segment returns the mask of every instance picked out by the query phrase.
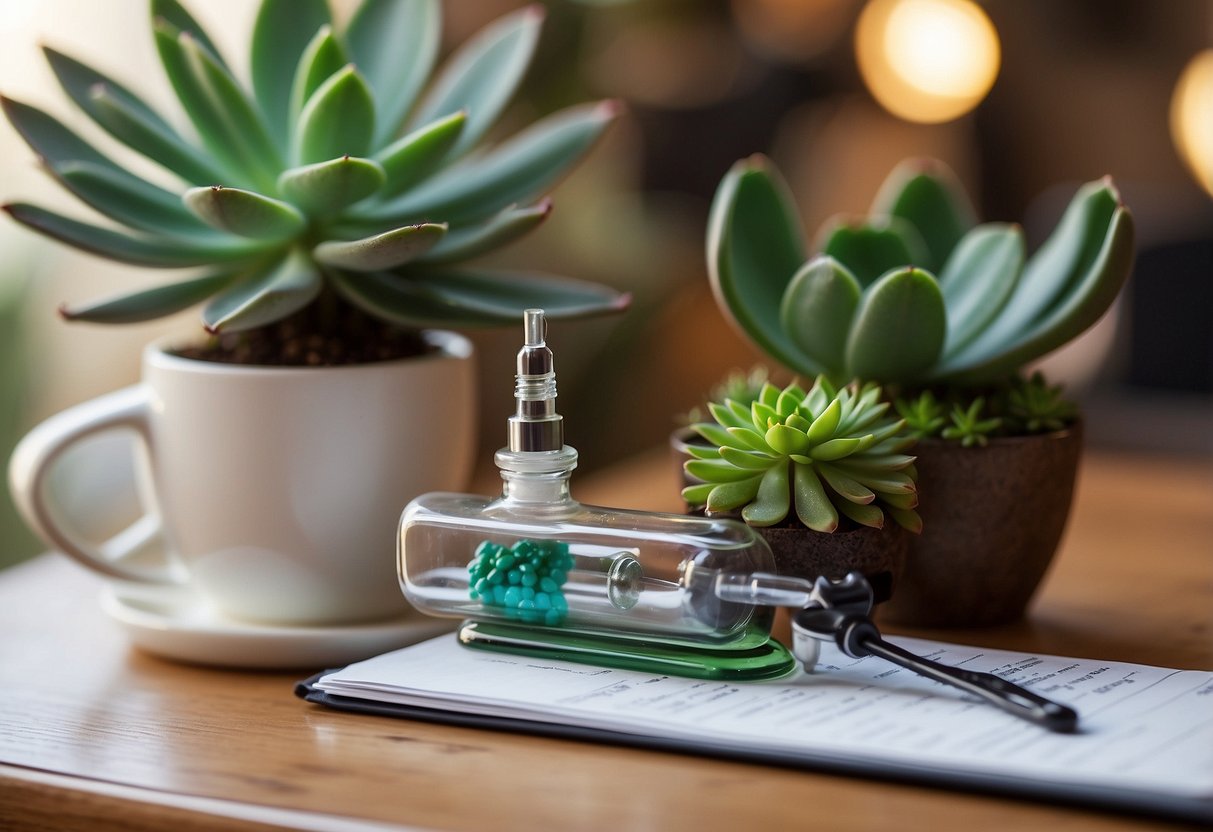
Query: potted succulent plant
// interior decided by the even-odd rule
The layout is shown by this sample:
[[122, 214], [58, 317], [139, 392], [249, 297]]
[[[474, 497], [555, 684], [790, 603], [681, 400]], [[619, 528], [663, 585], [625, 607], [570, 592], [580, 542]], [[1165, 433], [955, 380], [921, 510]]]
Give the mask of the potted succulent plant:
[[768, 160], [758, 156], [738, 162], [722, 181], [712, 209], [707, 247], [711, 283], [720, 306], [746, 336], [784, 366], [803, 375], [823, 373], [838, 383], [856, 379], [883, 383], [922, 440], [916, 451], [924, 530], [912, 543], [906, 574], [886, 614], [901, 622], [928, 625], [993, 624], [1020, 616], [1057, 547], [1068, 511], [1080, 448], [1080, 422], [1043, 379], [1021, 379], [1025, 366], [1080, 334], [1104, 314], [1125, 282], [1132, 262], [1133, 222], [1109, 178], [1080, 187], [1051, 237], [1029, 258], [1018, 226], [998, 223], [976, 224], [970, 203], [949, 170], [937, 161], [910, 161], [897, 168], [882, 187], [868, 217], [832, 220], [817, 238], [817, 255], [807, 257], [801, 221], [784, 182]]
[[[691, 506], [703, 506], [708, 513], [736, 512], [770, 542], [780, 573], [812, 578], [823, 575], [838, 579], [854, 569], [866, 573], [880, 600], [887, 600], [902, 570], [908, 538], [897, 527], [917, 533], [923, 526], [917, 512], [914, 457], [904, 453], [915, 441], [904, 432], [905, 421], [889, 417], [878, 386], [851, 384], [838, 390], [822, 375], [807, 392], [794, 382], [781, 390], [767, 382], [756, 399], [748, 405], [729, 398], [707, 405], [715, 422], [699, 422], [691, 428], [709, 444], [686, 446], [691, 459], [683, 465], [688, 476], [698, 480], [683, 489], [683, 497]], [[896, 522], [887, 525], [886, 514]]]
[[[190, 580], [227, 612], [246, 619], [319, 622], [377, 618], [403, 609], [394, 574], [390, 533], [400, 508], [419, 491], [461, 488], [470, 471], [475, 425], [470, 341], [443, 328], [515, 323], [525, 308], [540, 306], [554, 319], [626, 308], [628, 298], [606, 287], [558, 278], [497, 272], [463, 264], [535, 229], [551, 211], [543, 194], [582, 157], [618, 113], [614, 102], [570, 107], [489, 148], [480, 144], [519, 84], [535, 48], [543, 15], [532, 6], [494, 22], [457, 50], [431, 80], [440, 44], [440, 0], [364, 0], [342, 32], [335, 29], [325, 0], [263, 0], [251, 38], [250, 85], [238, 78], [202, 27], [176, 0], [151, 0], [154, 38], [164, 69], [194, 135], [180, 129], [124, 85], [49, 47], [45, 55], [68, 96], [97, 126], [168, 174], [154, 182], [124, 167], [34, 105], [3, 99], [7, 117], [59, 184], [112, 222], [101, 226], [22, 202], [3, 206], [18, 223], [77, 248], [136, 266], [195, 271], [152, 288], [60, 310], [68, 320], [111, 324], [149, 320], [199, 304], [207, 336], [194, 343], [158, 343], [144, 353], [144, 385], [40, 427], [14, 458], [11, 475], [26, 515], [51, 544], [118, 578], [170, 580], [89, 547], [56, 522], [40, 491], [43, 470], [68, 442], [101, 429], [130, 426], [146, 437], [157, 512], [141, 528], [160, 526], [168, 547], [185, 560]], [[148, 537], [132, 533], [124, 552]], [[296, 567], [311, 558], [310, 575]]]

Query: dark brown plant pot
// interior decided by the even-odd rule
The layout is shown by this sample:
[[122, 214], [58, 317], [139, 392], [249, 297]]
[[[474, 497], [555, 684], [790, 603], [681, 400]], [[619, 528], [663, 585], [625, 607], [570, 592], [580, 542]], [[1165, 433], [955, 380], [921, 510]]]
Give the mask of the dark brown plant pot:
[[[858, 527], [829, 534], [814, 531], [797, 522], [771, 527], [755, 527], [771, 547], [779, 573], [813, 580], [821, 574], [836, 580], [851, 571], [861, 571], [872, 585], [879, 604], [889, 599], [902, 573], [912, 535], [890, 521], [883, 530]], [[699, 437], [689, 428], [682, 428], [671, 433], [670, 444], [676, 467], [677, 482], [683, 487], [698, 482], [683, 471], [682, 464], [692, 458], [686, 449], [687, 445], [698, 443]]]
[[1007, 623], [1021, 617], [1053, 558], [1068, 518], [1082, 442], [1081, 423], [1068, 429], [1038, 436], [993, 439], [985, 448], [965, 448], [954, 442], [933, 439], [920, 442], [915, 449], [923, 533], [910, 539], [908, 559], [895, 596], [882, 610], [883, 621], [917, 627], [978, 627]]
[[756, 529], [766, 540], [772, 549], [779, 574], [814, 579], [821, 575], [838, 580], [853, 570], [862, 572], [874, 589], [876, 603], [883, 603], [892, 598], [903, 573], [912, 536], [889, 519], [883, 529], [874, 529], [861, 526], [828, 534], [809, 529], [798, 522], [790, 524]]

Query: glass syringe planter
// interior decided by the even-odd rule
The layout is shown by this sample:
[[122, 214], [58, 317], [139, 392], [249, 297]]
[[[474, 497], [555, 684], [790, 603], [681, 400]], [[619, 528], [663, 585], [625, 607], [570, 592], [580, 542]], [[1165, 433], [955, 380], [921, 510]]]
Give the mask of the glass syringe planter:
[[509, 421], [508, 444], [495, 457], [503, 479], [503, 494], [495, 499], [463, 494], [431, 493], [412, 501], [402, 516], [398, 538], [398, 568], [402, 587], [411, 604], [431, 615], [468, 618], [458, 637], [469, 646], [548, 655], [613, 666], [640, 668], [714, 678], [771, 678], [791, 671], [796, 664], [787, 650], [769, 637], [774, 612], [769, 607], [721, 600], [713, 593], [709, 576], [721, 573], [774, 572], [773, 555], [764, 540], [745, 524], [729, 520], [621, 510], [582, 505], [571, 498], [568, 482], [577, 462], [577, 451], [563, 443], [562, 420], [555, 408], [556, 389], [552, 354], [544, 342], [542, 311], [529, 310], [525, 319], [525, 343], [518, 356], [515, 393], [517, 412]]

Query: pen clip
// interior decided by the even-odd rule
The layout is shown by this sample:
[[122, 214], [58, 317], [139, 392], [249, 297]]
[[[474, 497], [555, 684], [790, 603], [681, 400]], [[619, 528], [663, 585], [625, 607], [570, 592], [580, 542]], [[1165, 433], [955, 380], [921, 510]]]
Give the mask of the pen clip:
[[813, 606], [800, 611], [793, 616], [793, 626], [797, 634], [823, 640], [833, 640], [846, 655], [856, 658], [873, 655], [891, 662], [932, 680], [956, 687], [1014, 715], [1052, 731], [1066, 733], [1076, 730], [1079, 716], [1073, 709], [1052, 701], [993, 674], [949, 666], [920, 656], [884, 640], [876, 626], [867, 615], [846, 610]]

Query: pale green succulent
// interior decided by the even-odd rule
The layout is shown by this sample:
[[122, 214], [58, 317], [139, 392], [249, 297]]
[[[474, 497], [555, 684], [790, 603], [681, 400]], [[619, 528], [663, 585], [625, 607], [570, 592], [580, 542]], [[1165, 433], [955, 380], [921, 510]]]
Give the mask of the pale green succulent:
[[895, 408], [906, 424], [907, 432], [916, 439], [921, 439], [937, 436], [947, 423], [946, 406], [937, 399], [931, 390], [921, 391], [918, 396], [908, 399], [899, 397], [894, 400]]
[[965, 408], [958, 404], [953, 405], [949, 424], [943, 428], [940, 434], [943, 438], [958, 441], [963, 447], [986, 446], [990, 438], [1002, 425], [1002, 419], [998, 417], [984, 417], [983, 412], [986, 403], [984, 397], [978, 396]]
[[1015, 377], [1002, 384], [987, 389], [984, 395], [965, 388], [950, 388], [945, 391], [946, 400], [939, 400], [932, 390], [923, 390], [913, 396], [897, 397], [893, 404], [906, 423], [908, 433], [917, 439], [940, 437], [957, 441], [968, 447], [986, 445], [991, 438], [1028, 435], [1062, 430], [1075, 421], [1078, 413], [1076, 405], [1063, 397], [1062, 385], [1048, 385], [1042, 373], [1036, 372], [1030, 378]]
[[723, 179], [713, 204], [707, 242], [709, 274], [719, 302], [745, 335], [783, 365], [803, 375], [829, 374], [835, 380], [865, 379], [907, 387], [932, 385], [983, 386], [1002, 381], [1028, 363], [1068, 342], [1096, 322], [1112, 303], [1129, 274], [1133, 249], [1133, 222], [1109, 178], [1081, 186], [1052, 235], [1033, 256], [1026, 258], [1022, 232], [1017, 226], [997, 223], [975, 225], [971, 208], [948, 170], [938, 163], [914, 162], [895, 170], [879, 194], [868, 219], [830, 224], [820, 237], [820, 254], [808, 259], [801, 221], [785, 184], [768, 159], [758, 156], [738, 162]]
[[489, 149], [476, 149], [521, 81], [537, 42], [543, 15], [532, 6], [498, 20], [460, 47], [430, 82], [440, 43], [440, 0], [365, 0], [343, 32], [335, 31], [325, 0], [263, 0], [251, 40], [251, 89], [238, 80], [207, 34], [176, 0], [151, 0], [155, 42], [172, 88], [197, 137], [187, 136], [123, 85], [51, 48], [44, 51], [67, 95], [101, 128], [172, 175], [181, 184], [162, 187], [127, 170], [35, 106], [4, 99], [5, 113], [51, 174], [76, 196], [118, 225], [102, 227], [21, 202], [4, 206], [16, 220], [50, 237], [110, 259], [158, 268], [209, 267], [203, 274], [115, 299], [64, 310], [67, 318], [122, 323], [158, 317], [204, 301], [203, 322], [210, 332], [247, 330], [277, 321], [326, 296], [407, 327], [513, 323], [524, 308], [540, 306], [551, 318], [623, 309], [628, 297], [598, 285], [454, 266], [523, 236], [544, 220], [551, 205], [539, 199], [589, 148], [618, 112], [613, 102], [568, 108]]
[[838, 391], [822, 376], [807, 393], [795, 383], [781, 390], [766, 383], [757, 400], [747, 406], [730, 399], [708, 405], [716, 423], [699, 423], [692, 428], [712, 446], [687, 446], [694, 459], [683, 464], [687, 474], [703, 481], [686, 487], [681, 494], [690, 505], [704, 505], [709, 512], [741, 510], [744, 521], [755, 526], [771, 526], [785, 520], [793, 503], [797, 517], [806, 527], [827, 533], [839, 529], [840, 514], [861, 525], [882, 528], [887, 511], [900, 526], [920, 532], [913, 456], [904, 453], [915, 441], [903, 432], [904, 422], [887, 417], [888, 403], [880, 401], [881, 389], [874, 385], [850, 385]]
[[1041, 372], [1037, 372], [1027, 379], [1016, 379], [1005, 392], [1004, 419], [1018, 434], [1033, 434], [1062, 430], [1077, 418], [1077, 407], [1063, 396], [1062, 385], [1049, 385]]

